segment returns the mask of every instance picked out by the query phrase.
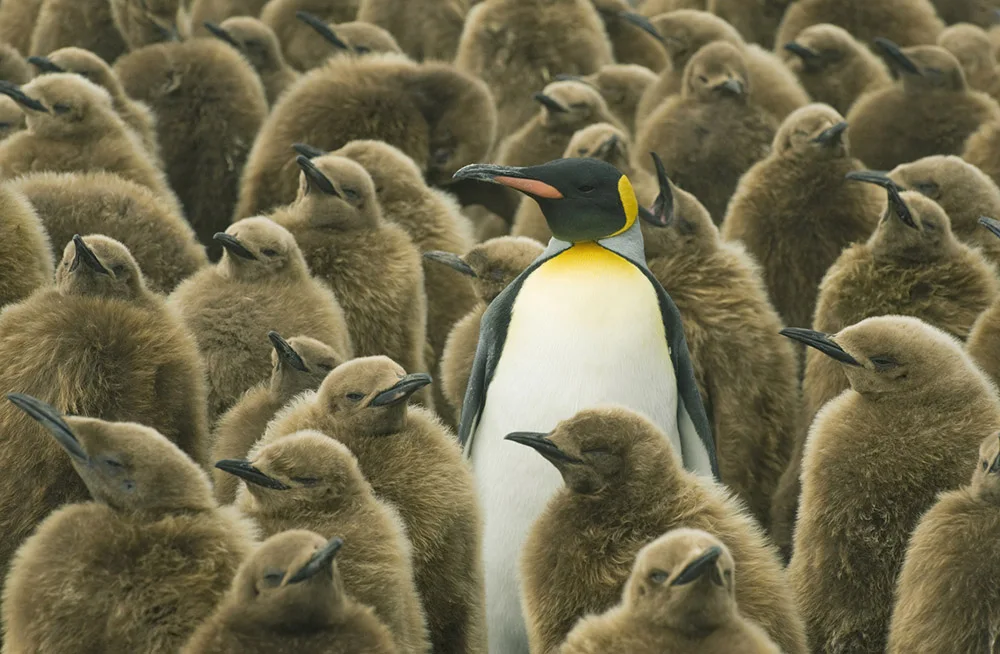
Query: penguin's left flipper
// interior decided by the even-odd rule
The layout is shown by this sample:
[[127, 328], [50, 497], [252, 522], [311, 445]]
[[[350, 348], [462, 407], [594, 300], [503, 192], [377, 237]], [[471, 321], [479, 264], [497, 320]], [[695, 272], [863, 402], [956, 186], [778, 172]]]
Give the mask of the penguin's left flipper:
[[[699, 442], [703, 445], [712, 474], [715, 478], [719, 480], [719, 471], [713, 434], [697, 384], [693, 366], [688, 349], [679, 311], [667, 292], [646, 266], [636, 265], [643, 273], [653, 286], [657, 293], [664, 327], [666, 332], [671, 358], [675, 371], [678, 395], [677, 424], [682, 444]], [[690, 448], [685, 447], [682, 455], [685, 468], [695, 472], [704, 465], [704, 456]]]

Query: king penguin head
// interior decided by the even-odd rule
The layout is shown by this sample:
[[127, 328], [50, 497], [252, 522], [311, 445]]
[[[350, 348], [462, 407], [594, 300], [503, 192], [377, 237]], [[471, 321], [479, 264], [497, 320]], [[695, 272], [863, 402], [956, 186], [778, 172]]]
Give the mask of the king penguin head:
[[557, 159], [539, 166], [513, 167], [485, 164], [473, 164], [460, 169], [454, 176], [456, 180], [471, 179], [501, 184], [522, 192], [537, 202], [554, 237], [572, 243], [601, 240], [621, 234], [635, 225], [639, 209], [635, 193], [629, 179], [612, 165], [603, 161], [588, 158]]

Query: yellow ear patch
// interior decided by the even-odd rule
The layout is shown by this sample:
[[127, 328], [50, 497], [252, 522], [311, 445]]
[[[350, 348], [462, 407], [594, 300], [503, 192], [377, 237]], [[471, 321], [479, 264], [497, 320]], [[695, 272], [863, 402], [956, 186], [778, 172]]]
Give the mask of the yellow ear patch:
[[608, 236], [610, 237], [617, 236], [632, 227], [636, 220], [638, 213], [638, 202], [632, 185], [629, 179], [623, 174], [618, 182], [618, 189], [626, 220], [625, 224], [621, 229]]

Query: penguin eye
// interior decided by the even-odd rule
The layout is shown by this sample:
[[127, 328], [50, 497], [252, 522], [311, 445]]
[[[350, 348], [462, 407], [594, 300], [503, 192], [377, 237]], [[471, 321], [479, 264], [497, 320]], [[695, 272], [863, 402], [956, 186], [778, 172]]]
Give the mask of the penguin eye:
[[356, 190], [349, 188], [342, 188], [343, 192], [347, 200], [352, 203], [357, 203], [360, 199], [360, 194]]
[[327, 373], [333, 370], [334, 366], [327, 364], [320, 363], [315, 365], [321, 372]]
[[570, 108], [573, 109], [585, 109], [590, 108], [588, 104], [584, 102], [577, 102], [579, 103], [574, 103], [570, 104]]
[[372, 51], [371, 50], [371, 49], [365, 46], [359, 46], [355, 46], [354, 50], [358, 54], [366, 54]]
[[707, 77], [703, 75], [698, 75], [698, 80], [704, 84], [707, 84], [709, 81]]
[[319, 483], [321, 479], [313, 477], [290, 477], [291, 481], [301, 484], [305, 486], [313, 486]]
[[126, 270], [125, 265], [119, 264], [112, 267], [113, 274], [117, 277], [121, 276]]
[[362, 393], [352, 392], [346, 395], [347, 399], [351, 400], [353, 402], [357, 402], [362, 400], [366, 396]]
[[115, 459], [110, 457], [103, 458], [103, 463], [108, 466], [115, 469], [120, 469], [124, 468], [124, 464], [119, 461]]
[[69, 105], [61, 103], [57, 103], [53, 106], [53, 110], [58, 114], [63, 114], [67, 113], [71, 111], [71, 107]]
[[269, 249], [265, 249], [261, 250], [261, 253], [266, 256], [270, 257], [277, 256], [278, 252], [276, 250], [267, 248]]
[[939, 185], [933, 182], [928, 181], [926, 182], [919, 182], [914, 185], [915, 190], [928, 197], [937, 197], [939, 192]]
[[871, 360], [877, 372], [883, 372], [889, 370], [898, 366], [898, 363], [892, 358], [885, 356], [879, 357], [872, 357]]
[[984, 459], [981, 463], [983, 471], [987, 471], [989, 466], [989, 462], [985, 460]]
[[654, 584], [658, 585], [662, 585], [669, 577], [669, 572], [665, 572], [660, 570], [654, 570], [649, 576], [649, 580]]
[[578, 188], [579, 191], [583, 193], [588, 194], [594, 191], [595, 187], [592, 185], [587, 184]]
[[284, 571], [267, 570], [263, 577], [263, 586], [271, 588], [279, 586], [285, 577]]

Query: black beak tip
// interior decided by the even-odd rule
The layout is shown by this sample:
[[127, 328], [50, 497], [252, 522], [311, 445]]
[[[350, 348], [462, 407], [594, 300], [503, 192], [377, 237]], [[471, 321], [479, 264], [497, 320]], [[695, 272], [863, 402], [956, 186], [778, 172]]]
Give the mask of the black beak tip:
[[429, 251], [422, 254], [424, 259], [443, 264], [464, 275], [471, 277], [477, 276], [474, 270], [462, 259], [457, 255], [449, 252], [441, 251]]
[[327, 153], [320, 149], [307, 144], [299, 143], [292, 144], [292, 149], [299, 155], [311, 159], [322, 156]]
[[1000, 221], [986, 216], [981, 216], [978, 220], [979, 223], [995, 235], [995, 236], [1000, 237]]
[[550, 96], [540, 92], [533, 95], [533, 99], [541, 104], [549, 111], [553, 113], [565, 113], [570, 112], [568, 108]]

